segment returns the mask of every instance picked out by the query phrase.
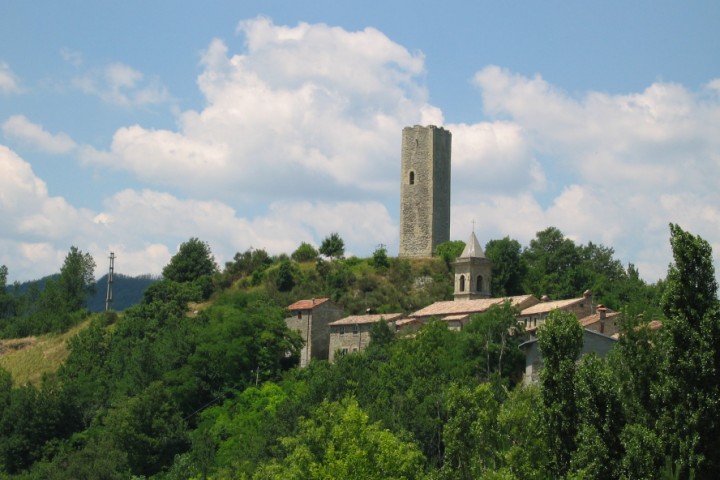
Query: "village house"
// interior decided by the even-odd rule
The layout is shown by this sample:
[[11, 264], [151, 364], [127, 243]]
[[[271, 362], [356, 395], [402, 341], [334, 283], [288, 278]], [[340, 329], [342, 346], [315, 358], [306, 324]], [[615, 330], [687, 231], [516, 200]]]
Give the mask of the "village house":
[[622, 318], [622, 314], [619, 312], [612, 311], [603, 305], [598, 303], [594, 314], [579, 319], [580, 324], [584, 328], [595, 331], [602, 334], [615, 337], [614, 336], [619, 333], [620, 322]]
[[526, 332], [535, 336], [537, 329], [545, 320], [550, 313], [555, 310], [559, 310], [574, 313], [579, 320], [594, 314], [593, 298], [591, 290], [586, 290], [582, 297], [570, 299], [553, 301], [546, 296], [543, 296], [541, 301], [529, 307], [522, 309], [518, 317], [518, 322], [524, 325]]
[[403, 318], [403, 313], [392, 313], [388, 314], [376, 314], [354, 315], [337, 320], [329, 324], [330, 329], [329, 340], [329, 359], [332, 363], [338, 353], [343, 354], [350, 352], [364, 351], [368, 346], [371, 339], [371, 329], [379, 322], [384, 321], [388, 323], [392, 331], [395, 332], [395, 322]]
[[299, 300], [287, 307], [291, 315], [285, 321], [289, 329], [300, 334], [304, 343], [300, 357], [300, 368], [308, 365], [311, 359], [328, 360], [329, 356], [329, 345], [330, 323], [344, 317], [343, 309], [328, 298]]
[[[539, 373], [543, 366], [543, 358], [539, 349], [537, 336], [519, 345], [525, 354], [525, 369], [523, 379], [524, 384], [535, 383], [539, 381]], [[617, 339], [590, 329], [583, 328], [583, 345], [580, 352], [579, 357], [592, 352], [597, 354], [599, 357], [603, 357], [609, 353], [616, 343]]]

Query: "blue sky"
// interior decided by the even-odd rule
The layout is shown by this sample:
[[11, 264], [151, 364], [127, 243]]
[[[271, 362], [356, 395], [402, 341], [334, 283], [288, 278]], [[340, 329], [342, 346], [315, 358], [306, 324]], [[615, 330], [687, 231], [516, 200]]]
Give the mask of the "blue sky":
[[481, 243], [508, 235], [526, 245], [536, 232], [553, 225], [578, 242], [591, 241], [614, 247], [619, 260], [636, 264], [649, 282], [663, 277], [670, 259], [667, 224], [674, 221], [709, 240], [720, 259], [720, 197], [715, 188], [720, 168], [720, 4], [716, 2], [411, 2], [265, 1], [35, 2], [8, 1], [0, 3], [0, 265], [8, 265], [11, 280], [29, 280], [57, 271], [71, 244], [94, 255], [102, 275], [109, 250], [116, 251], [116, 271], [129, 274], [158, 273], [182, 242], [193, 236], [208, 241], [221, 264], [250, 247], [290, 253], [304, 240], [316, 245], [334, 230], [345, 239], [349, 254], [368, 255], [381, 243], [397, 254], [400, 138], [403, 125], [439, 124], [453, 132], [453, 182], [451, 238], [467, 239], [474, 219]]

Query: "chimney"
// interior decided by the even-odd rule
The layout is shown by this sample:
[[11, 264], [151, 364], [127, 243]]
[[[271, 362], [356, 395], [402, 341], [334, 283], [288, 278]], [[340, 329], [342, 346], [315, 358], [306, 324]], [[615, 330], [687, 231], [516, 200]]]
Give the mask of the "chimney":
[[603, 306], [605, 305], [600, 304], [597, 306], [597, 310], [599, 314], [600, 326], [600, 333], [605, 333], [605, 325], [607, 308]]

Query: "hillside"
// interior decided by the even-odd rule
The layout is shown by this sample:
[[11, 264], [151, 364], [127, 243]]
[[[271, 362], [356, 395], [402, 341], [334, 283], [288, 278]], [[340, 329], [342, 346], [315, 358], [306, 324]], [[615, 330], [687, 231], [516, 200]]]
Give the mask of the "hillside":
[[88, 326], [91, 321], [88, 320], [77, 325], [64, 333], [59, 334], [55, 333], [21, 338], [0, 340], [0, 367], [8, 371], [12, 376], [14, 385], [18, 386], [28, 384], [39, 385], [43, 375], [55, 372], [70, 354], [67, 345], [68, 340], [76, 335]]

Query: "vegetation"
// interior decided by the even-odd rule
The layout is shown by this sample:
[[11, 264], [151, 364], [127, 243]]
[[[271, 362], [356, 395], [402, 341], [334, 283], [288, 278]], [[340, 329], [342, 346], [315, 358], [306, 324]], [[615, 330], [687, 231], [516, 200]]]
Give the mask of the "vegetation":
[[[6, 286], [7, 270], [0, 268], [0, 315], [3, 332], [67, 332], [67, 359], [40, 379], [26, 385], [16, 365], [0, 371], [0, 478], [94, 478], [219, 479], [342, 478], [375, 479], [716, 478], [720, 473], [718, 404], [720, 396], [719, 306], [710, 246], [703, 240], [671, 224], [670, 237], [674, 258], [666, 281], [647, 286], [631, 264], [625, 269], [613, 257], [613, 249], [594, 244], [576, 245], [556, 229], [545, 229], [524, 249], [510, 237], [489, 242], [485, 250], [500, 280], [492, 286], [507, 295], [527, 293], [574, 297], [591, 287], [599, 301], [626, 312], [622, 335], [610, 357], [578, 356], [584, 332], [573, 315], [555, 311], [538, 331], [538, 343], [545, 360], [539, 385], [519, 386], [524, 366], [523, 333], [508, 302], [473, 317], [462, 331], [450, 331], [444, 322], [433, 320], [409, 335], [397, 334], [385, 323], [375, 325], [368, 350], [343, 355], [333, 364], [319, 360], [302, 369], [295, 368], [302, 340], [285, 326], [285, 306], [300, 298], [331, 296], [349, 313], [413, 311], [434, 301], [451, 299], [453, 279], [449, 265], [462, 251], [462, 241], [440, 248], [446, 255], [429, 261], [391, 258], [381, 246], [370, 259], [343, 258], [344, 251], [320, 249], [325, 261], [307, 243], [291, 255], [271, 256], [259, 248], [239, 253], [218, 272], [207, 244], [195, 238], [183, 244], [158, 281], [147, 287], [140, 302], [121, 313], [88, 314], [78, 297], [90, 283], [87, 255], [72, 248], [60, 277], [41, 290], [19, 294]], [[663, 320], [662, 330], [647, 327], [652, 319]], [[59, 292], [77, 295], [60, 303]], [[35, 338], [35, 345], [62, 336]]]

